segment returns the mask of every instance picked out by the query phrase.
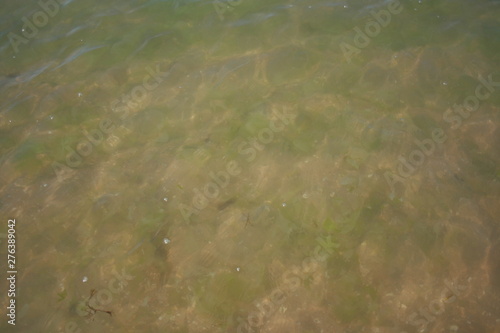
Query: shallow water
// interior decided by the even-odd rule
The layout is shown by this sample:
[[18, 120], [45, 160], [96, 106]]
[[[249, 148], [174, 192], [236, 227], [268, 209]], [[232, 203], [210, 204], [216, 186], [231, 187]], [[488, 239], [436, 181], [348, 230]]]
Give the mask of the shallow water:
[[[54, 1], [5, 3], [0, 11], [0, 97], [0, 214], [5, 226], [0, 232], [1, 252], [7, 258], [8, 219], [16, 219], [16, 326], [10, 325], [5, 312], [11, 298], [1, 291], [2, 332], [447, 332], [500, 332], [499, 160], [500, 52], [499, 1], [468, 1], [215, 1], [193, 0], [107, 1]], [[2, 261], [3, 287], [9, 275]]]

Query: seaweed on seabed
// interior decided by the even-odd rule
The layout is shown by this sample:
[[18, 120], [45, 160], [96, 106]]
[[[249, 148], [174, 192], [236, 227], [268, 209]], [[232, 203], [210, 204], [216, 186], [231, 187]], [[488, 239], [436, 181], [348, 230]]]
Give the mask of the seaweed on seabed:
[[112, 311], [104, 310], [95, 308], [90, 305], [90, 301], [95, 294], [96, 294], [96, 290], [94, 289], [93, 288], [90, 292], [90, 295], [85, 304], [87, 304], [86, 305], [88, 309], [86, 309], [88, 314], [86, 315], [87, 319], [93, 319], [93, 316], [98, 312], [103, 312], [109, 314], [111, 317], [112, 315]]

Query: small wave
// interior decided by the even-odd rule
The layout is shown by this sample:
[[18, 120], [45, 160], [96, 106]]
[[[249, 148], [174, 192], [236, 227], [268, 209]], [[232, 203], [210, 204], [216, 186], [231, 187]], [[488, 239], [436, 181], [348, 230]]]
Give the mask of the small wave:
[[59, 68], [73, 61], [79, 57], [80, 56], [86, 53], [103, 47], [107, 45], [103, 44], [100, 44], [102, 45], [92, 46], [85, 46], [81, 48], [74, 52], [69, 56], [58, 66], [53, 69], [54, 70]]

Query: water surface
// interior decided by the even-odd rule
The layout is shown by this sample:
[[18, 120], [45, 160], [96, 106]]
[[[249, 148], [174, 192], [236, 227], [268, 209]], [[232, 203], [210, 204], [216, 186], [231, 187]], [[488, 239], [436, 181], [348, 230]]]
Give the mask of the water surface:
[[[17, 327], [8, 324], [6, 318], [7, 295], [2, 294], [2, 332], [39, 332], [500, 332], [499, 152], [500, 64], [499, 1], [468, 1], [233, 1], [177, 0], [123, 1], [70, 1], [50, 2], [46, 8], [35, 2], [6, 2], [1, 10], [0, 121], [0, 208], [2, 219], [17, 218]], [[7, 255], [7, 227], [0, 232], [3, 257]]]

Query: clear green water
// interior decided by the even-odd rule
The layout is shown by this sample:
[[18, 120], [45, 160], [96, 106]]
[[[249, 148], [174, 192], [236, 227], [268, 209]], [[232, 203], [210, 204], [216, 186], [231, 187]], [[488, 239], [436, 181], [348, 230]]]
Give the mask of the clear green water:
[[[60, 1], [44, 7], [36, 2], [7, 2], [0, 11], [0, 146], [1, 286], [1, 332], [500, 332], [499, 152], [500, 67], [500, 1], [355, 1], [159, 1]], [[7, 220], [16, 218], [17, 264], [16, 327], [7, 324]]]

